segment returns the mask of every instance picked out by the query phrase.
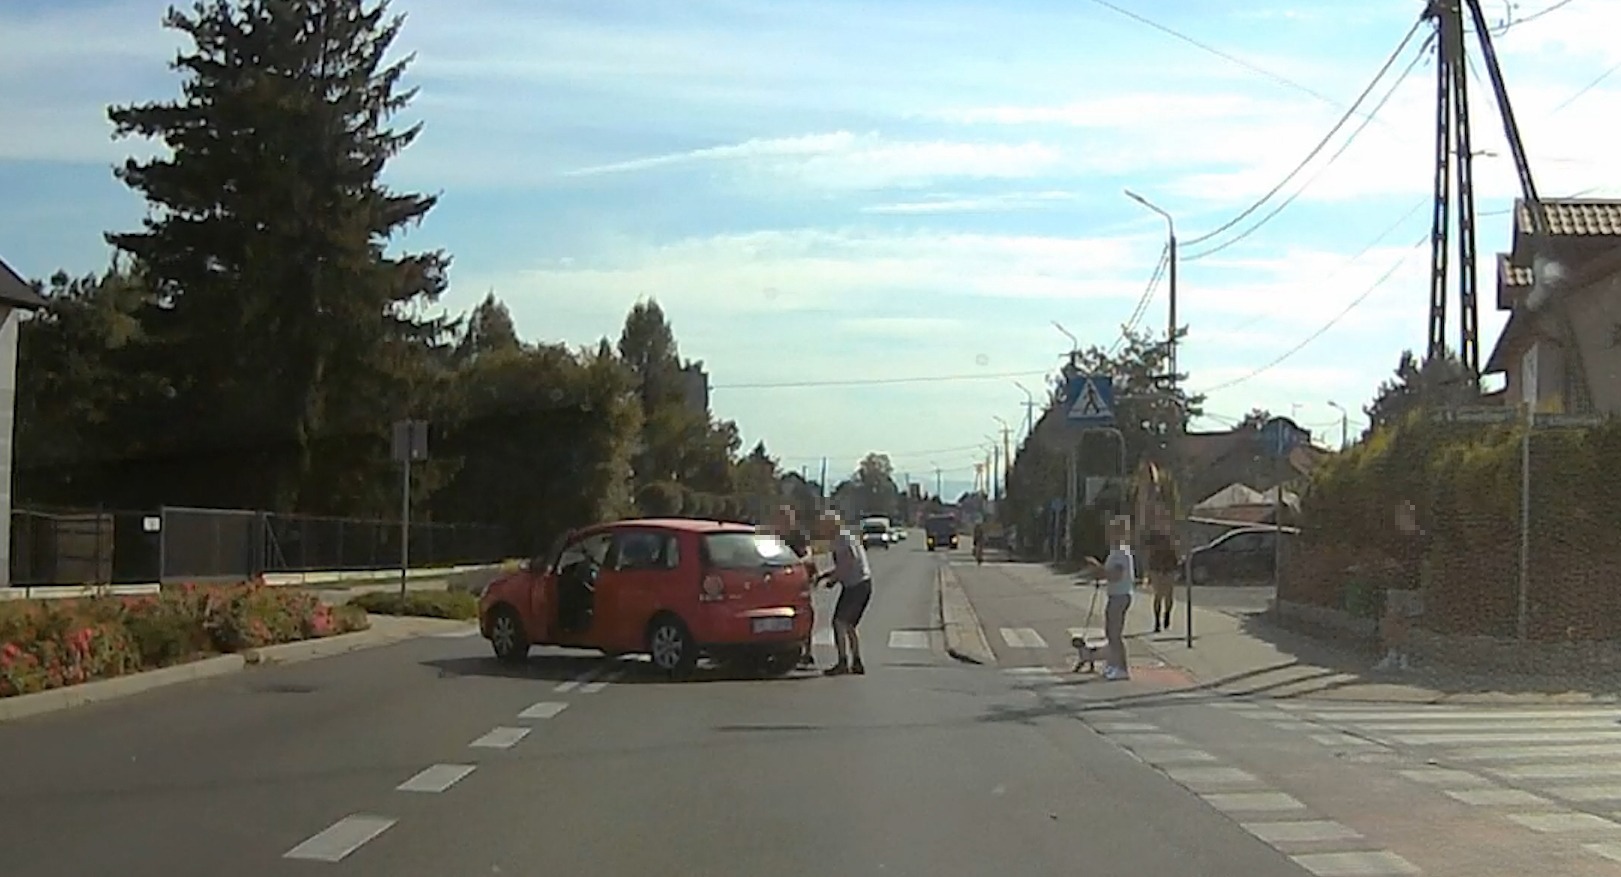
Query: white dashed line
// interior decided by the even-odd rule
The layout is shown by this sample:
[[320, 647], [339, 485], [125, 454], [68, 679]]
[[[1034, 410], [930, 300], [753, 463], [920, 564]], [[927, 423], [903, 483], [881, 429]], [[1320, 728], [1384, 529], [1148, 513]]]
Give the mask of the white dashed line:
[[307, 839], [284, 854], [284, 858], [334, 862], [340, 861], [364, 844], [378, 836], [395, 824], [396, 820], [386, 817], [363, 815], [351, 815], [340, 820], [321, 832]]
[[1550, 803], [1544, 798], [1522, 790], [1505, 788], [1445, 789], [1444, 794], [1463, 803], [1475, 806], [1508, 806], [1544, 808]]
[[1287, 793], [1272, 791], [1266, 792], [1239, 792], [1203, 794], [1199, 796], [1209, 805], [1221, 811], [1230, 813], [1251, 812], [1279, 812], [1306, 809], [1304, 804]]
[[529, 734], [531, 729], [526, 727], [497, 727], [468, 745], [472, 748], [488, 748], [505, 749], [510, 748]]
[[1338, 822], [1330, 820], [1296, 820], [1292, 821], [1256, 823], [1242, 823], [1241, 827], [1260, 840], [1271, 845], [1286, 843], [1310, 843], [1361, 839], [1360, 833]]
[[1021, 648], [1042, 649], [1047, 648], [1047, 643], [1035, 629], [1026, 627], [1027, 628], [1000, 628], [1000, 634], [1006, 644], [1012, 648]]
[[434, 793], [443, 792], [475, 770], [475, 765], [445, 764], [436, 764], [425, 769], [396, 787], [397, 791]]
[[1509, 814], [1508, 818], [1530, 829], [1543, 833], [1562, 833], [1612, 831], [1621, 830], [1621, 825], [1593, 814], [1574, 812], [1550, 812], [1544, 813]]
[[592, 694], [597, 693], [603, 690], [609, 685], [623, 677], [623, 671], [615, 671], [603, 679], [592, 681], [582, 686], [580, 690], [582, 694]]
[[889, 648], [894, 649], [926, 649], [930, 647], [928, 633], [924, 631], [908, 630], [892, 630], [889, 636]]
[[554, 687], [554, 692], [565, 693], [589, 682], [608, 670], [608, 664], [604, 663], [595, 666], [569, 680], [560, 683]]
[[1353, 851], [1298, 854], [1289, 858], [1318, 877], [1384, 877], [1388, 875], [1412, 875], [1421, 873], [1418, 868], [1397, 854], [1385, 851]]
[[553, 718], [567, 708], [568, 703], [564, 702], [543, 701], [534, 704], [519, 713], [518, 717], [522, 719], [532, 719], [536, 720]]
[[473, 626], [465, 629], [445, 632], [434, 634], [433, 637], [438, 638], [464, 638], [473, 636], [480, 633], [478, 626]]

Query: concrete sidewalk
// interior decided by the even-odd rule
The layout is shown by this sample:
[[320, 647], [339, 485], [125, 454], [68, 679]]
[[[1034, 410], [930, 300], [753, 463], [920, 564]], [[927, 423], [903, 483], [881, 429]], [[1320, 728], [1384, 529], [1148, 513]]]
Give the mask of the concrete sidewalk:
[[[1257, 589], [1194, 588], [1193, 647], [1186, 645], [1185, 588], [1178, 588], [1171, 632], [1151, 632], [1151, 595], [1139, 589], [1127, 622], [1128, 652], [1146, 652], [1193, 677], [1195, 689], [1230, 695], [1287, 698], [1305, 697], [1357, 701], [1430, 703], [1451, 702], [1496, 703], [1615, 703], [1615, 696], [1569, 680], [1537, 678], [1483, 678], [1447, 668], [1418, 668], [1398, 672], [1373, 670], [1381, 655], [1281, 627], [1265, 612]], [[1033, 592], [1066, 603], [1076, 619], [1084, 616], [1092, 597], [1092, 587], [1038, 563], [1002, 563], [985, 565]], [[959, 572], [972, 575], [969, 567], [958, 567]], [[973, 599], [975, 588], [967, 587], [968, 598]]]

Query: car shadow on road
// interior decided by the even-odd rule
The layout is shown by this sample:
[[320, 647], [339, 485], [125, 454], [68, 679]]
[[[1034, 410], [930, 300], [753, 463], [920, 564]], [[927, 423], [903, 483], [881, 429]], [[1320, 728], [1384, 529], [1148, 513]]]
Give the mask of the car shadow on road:
[[534, 654], [521, 663], [504, 663], [492, 657], [478, 656], [424, 660], [423, 665], [436, 669], [442, 677], [462, 677], [473, 676], [565, 682], [574, 682], [582, 686], [598, 682], [616, 684], [677, 684], [739, 682], [783, 682], [819, 678], [820, 673], [813, 669], [796, 669], [784, 675], [763, 675], [732, 664], [701, 662], [687, 677], [675, 679], [654, 667], [649, 660], [636, 657], [613, 658], [592, 652]]

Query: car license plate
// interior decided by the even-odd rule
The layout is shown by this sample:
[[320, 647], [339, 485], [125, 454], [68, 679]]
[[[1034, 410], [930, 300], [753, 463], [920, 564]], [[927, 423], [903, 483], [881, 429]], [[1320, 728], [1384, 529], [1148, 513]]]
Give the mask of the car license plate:
[[789, 617], [770, 617], [766, 618], [757, 618], [753, 620], [752, 625], [753, 632], [757, 634], [766, 633], [787, 632], [792, 630], [793, 624], [793, 619]]

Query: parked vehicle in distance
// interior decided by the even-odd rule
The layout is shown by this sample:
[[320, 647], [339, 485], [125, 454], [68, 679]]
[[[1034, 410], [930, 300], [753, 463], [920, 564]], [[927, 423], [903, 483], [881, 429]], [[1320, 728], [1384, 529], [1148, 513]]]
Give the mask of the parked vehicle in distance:
[[700, 657], [745, 663], [765, 674], [781, 674], [793, 669], [810, 634], [812, 581], [804, 565], [779, 537], [745, 524], [681, 519], [632, 519], [593, 526], [567, 534], [556, 551], [530, 560], [520, 569], [491, 582], [480, 598], [479, 629], [501, 661], [522, 661], [536, 644], [598, 649], [609, 655], [647, 653], [656, 668], [674, 677], [689, 674]]
[[[1241, 527], [1223, 534], [1205, 545], [1195, 548], [1185, 562], [1185, 566], [1195, 585], [1203, 585], [1219, 580], [1253, 581], [1271, 579], [1276, 555], [1278, 532], [1272, 527]], [[1287, 539], [1287, 529], [1283, 534]]]
[[935, 514], [928, 517], [925, 522], [926, 548], [932, 552], [938, 548], [944, 550], [958, 548], [957, 520], [953, 514]]
[[861, 536], [864, 547], [882, 547], [887, 549], [892, 542], [890, 521], [887, 517], [879, 516], [873, 516], [862, 519], [860, 523]]

